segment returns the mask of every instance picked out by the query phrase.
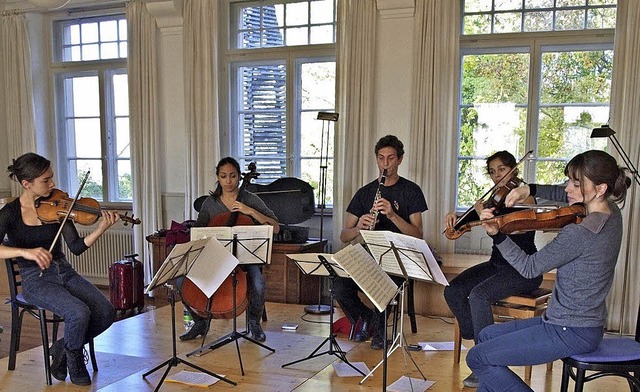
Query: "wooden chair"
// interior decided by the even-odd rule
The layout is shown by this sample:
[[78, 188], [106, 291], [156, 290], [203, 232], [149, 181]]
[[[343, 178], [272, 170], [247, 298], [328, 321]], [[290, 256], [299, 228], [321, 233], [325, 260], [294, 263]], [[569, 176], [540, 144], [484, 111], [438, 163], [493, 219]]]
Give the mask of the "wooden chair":
[[[519, 319], [523, 319], [541, 316], [548, 305], [551, 294], [551, 290], [543, 288], [542, 287], [525, 294], [510, 296], [499, 301], [492, 305], [492, 311], [494, 316], [494, 320], [499, 322]], [[462, 339], [457, 319], [454, 319], [454, 364], [460, 363], [460, 356]], [[525, 366], [525, 379], [530, 380], [532, 366]], [[547, 363], [547, 371], [552, 370], [553, 363]]]
[[[52, 379], [50, 369], [50, 360], [48, 330], [48, 324], [52, 324], [53, 339], [52, 342], [56, 342], [59, 323], [64, 322], [64, 319], [54, 314], [48, 318], [47, 311], [43, 308], [29, 304], [24, 298], [22, 294], [22, 282], [17, 262], [13, 259], [5, 259], [8, 277], [10, 297], [6, 302], [11, 304], [12, 315], [11, 328], [11, 337], [8, 370], [15, 370], [17, 354], [19, 350], [20, 339], [23, 315], [26, 312], [35, 318], [39, 320], [42, 338], [46, 381], [48, 386], [52, 384]], [[89, 343], [89, 352], [93, 370], [98, 371], [94, 348], [94, 342], [92, 338]]]
[[[636, 323], [635, 339], [631, 337], [605, 337], [596, 350], [590, 353], [577, 355], [562, 359], [563, 365], [561, 392], [568, 391], [569, 376], [575, 381], [575, 391], [579, 392], [583, 390], [584, 383], [605, 376], [617, 376], [627, 378], [631, 391], [640, 392], [640, 309], [639, 307]], [[587, 376], [586, 371], [594, 372]]]

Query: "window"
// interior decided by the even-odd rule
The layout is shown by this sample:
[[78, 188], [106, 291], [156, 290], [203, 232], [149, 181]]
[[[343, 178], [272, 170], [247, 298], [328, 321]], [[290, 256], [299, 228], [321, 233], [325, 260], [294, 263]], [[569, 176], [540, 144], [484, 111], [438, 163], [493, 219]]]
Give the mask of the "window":
[[[254, 182], [266, 184], [285, 176], [298, 177], [310, 183], [316, 191], [316, 199], [319, 204], [320, 154], [324, 121], [316, 119], [319, 111], [331, 112], [335, 111], [335, 25], [336, 7], [335, 0], [308, 0], [300, 1], [232, 2], [230, 9], [231, 30], [229, 46], [225, 57], [230, 69], [230, 94], [231, 109], [229, 116], [232, 144], [231, 155], [238, 157], [244, 168], [250, 162], [256, 162], [260, 177]], [[333, 134], [331, 134], [328, 154], [327, 189], [332, 189], [333, 169]], [[328, 192], [325, 204], [332, 205], [332, 193]]]
[[[608, 122], [613, 56], [613, 31], [601, 28], [615, 25], [615, 2], [603, 0], [580, 0], [552, 1], [465, 1], [461, 42], [461, 93], [459, 99], [458, 188], [456, 208], [460, 210], [468, 208], [493, 185], [486, 173], [485, 158], [498, 150], [508, 150], [518, 159], [531, 149], [534, 155], [519, 166], [521, 177], [530, 182], [559, 183], [565, 180], [563, 170], [567, 161], [577, 153], [590, 149], [606, 149], [606, 139], [590, 139], [590, 133], [593, 128]], [[509, 30], [499, 26], [505, 19], [505, 12], [516, 21]], [[563, 21], [569, 10], [574, 21], [570, 30]], [[531, 12], [540, 17], [533, 19]], [[573, 28], [582, 30], [576, 33]]]
[[126, 22], [124, 14], [110, 16], [59, 21], [54, 24], [54, 60], [56, 112], [60, 169], [57, 180], [71, 193], [75, 193], [86, 176], [86, 180], [81, 196], [91, 197], [104, 202], [132, 202], [132, 191], [127, 72], [126, 55], [127, 51]]

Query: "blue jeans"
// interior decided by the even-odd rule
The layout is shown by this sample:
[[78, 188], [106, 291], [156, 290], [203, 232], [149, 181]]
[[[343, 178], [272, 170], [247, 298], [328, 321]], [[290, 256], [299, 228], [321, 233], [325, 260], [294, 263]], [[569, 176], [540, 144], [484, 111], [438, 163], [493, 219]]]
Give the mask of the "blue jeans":
[[93, 338], [99, 335], [111, 326], [115, 319], [116, 312], [113, 306], [101, 291], [77, 273], [66, 259], [53, 261], [49, 268], [40, 276], [40, 269], [35, 263], [31, 266], [20, 269], [23, 282], [23, 296], [29, 303], [46, 309], [56, 314], [64, 319], [64, 331], [65, 347], [70, 350], [76, 350], [80, 349]]
[[527, 384], [508, 368], [508, 366], [522, 366], [548, 363], [572, 355], [589, 352], [595, 350], [603, 337], [603, 327], [567, 327], [544, 322], [541, 317], [512, 321], [492, 325], [482, 330], [478, 337], [479, 343], [468, 352], [466, 359], [468, 366], [478, 378], [480, 384], [477, 391], [533, 391]]
[[543, 279], [542, 275], [532, 279], [525, 278], [512, 267], [507, 265], [495, 265], [489, 261], [468, 268], [451, 281], [449, 286], [445, 286], [444, 295], [446, 302], [458, 321], [461, 335], [465, 339], [473, 339], [477, 342], [477, 338], [481, 330], [487, 326], [493, 324], [493, 316], [491, 304], [506, 297], [531, 291], [539, 287]]

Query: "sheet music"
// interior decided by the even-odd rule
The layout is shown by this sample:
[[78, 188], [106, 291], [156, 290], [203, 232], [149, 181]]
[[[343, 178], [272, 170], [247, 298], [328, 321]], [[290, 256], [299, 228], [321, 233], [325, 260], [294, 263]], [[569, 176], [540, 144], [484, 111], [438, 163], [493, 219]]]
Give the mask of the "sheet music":
[[373, 258], [360, 244], [346, 246], [340, 251], [333, 255], [333, 260], [339, 264], [352, 278], [360, 288], [369, 298], [380, 312], [384, 311], [386, 307], [396, 294], [398, 288], [391, 278], [387, 274], [377, 263]]
[[333, 268], [339, 277], [349, 277], [349, 274], [339, 265], [332, 259], [333, 255], [326, 253], [301, 253], [299, 254], [286, 254], [287, 257], [293, 260], [303, 273], [310, 275], [329, 276], [327, 269], [322, 265], [318, 257], [320, 255], [326, 258], [329, 263]]
[[436, 261], [431, 250], [428, 245], [424, 240], [403, 234], [386, 231], [371, 231], [361, 230], [360, 234], [367, 245], [369, 250], [376, 261], [380, 261], [382, 268], [389, 273], [394, 275], [403, 276], [402, 271], [394, 254], [390, 249], [392, 241], [396, 248], [398, 248], [398, 253], [408, 276], [417, 280], [434, 282], [447, 286], [448, 282]]
[[192, 227], [190, 231], [192, 240], [203, 238], [216, 238], [231, 254], [232, 241], [235, 233], [238, 240], [236, 257], [240, 264], [270, 264], [271, 258], [273, 231], [273, 226], [269, 225], [247, 225], [249, 226], [217, 227]]

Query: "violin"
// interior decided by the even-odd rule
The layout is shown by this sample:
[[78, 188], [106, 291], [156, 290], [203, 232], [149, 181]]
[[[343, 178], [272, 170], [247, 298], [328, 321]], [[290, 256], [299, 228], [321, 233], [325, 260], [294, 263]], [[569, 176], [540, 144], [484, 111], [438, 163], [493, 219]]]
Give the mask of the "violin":
[[[209, 299], [187, 276], [184, 280], [181, 289], [182, 300], [200, 317], [218, 319], [229, 319], [242, 313], [247, 309], [249, 301], [247, 294], [248, 286], [246, 272], [237, 267], [230, 276], [226, 278], [213, 295]], [[237, 211], [222, 213], [212, 217], [208, 225], [210, 227], [245, 225], [254, 225], [252, 218]], [[253, 162], [248, 165], [249, 172], [242, 175], [242, 182], [237, 200], [240, 201], [240, 196], [248, 183], [259, 175], [256, 171], [256, 166]]]
[[564, 207], [546, 206], [522, 210], [495, 217], [490, 219], [480, 220], [466, 223], [458, 228], [449, 228], [444, 232], [448, 239], [456, 239], [466, 232], [470, 231], [474, 227], [487, 223], [494, 222], [499, 226], [500, 233], [509, 234], [529, 231], [542, 230], [552, 230], [559, 229], [569, 224], [575, 223], [579, 224], [586, 215], [586, 206], [581, 203], [576, 203], [572, 205]]
[[516, 177], [512, 177], [506, 184], [502, 186], [497, 187], [488, 199], [483, 202], [483, 208], [495, 208], [496, 213], [497, 212], [504, 208], [505, 202], [506, 197], [512, 189], [517, 188], [520, 184], [524, 182], [522, 179]]
[[[63, 221], [68, 213], [68, 218], [81, 225], [93, 225], [102, 215], [102, 210], [98, 201], [92, 198], [85, 197], [79, 198], [74, 202], [73, 198], [69, 197], [68, 193], [58, 189], [53, 189], [49, 196], [36, 200], [35, 204], [38, 217], [43, 223], [57, 223]], [[141, 223], [140, 219], [135, 218], [124, 213], [119, 216], [126, 226], [129, 222], [133, 226]], [[71, 206], [71, 211], [68, 210]]]

